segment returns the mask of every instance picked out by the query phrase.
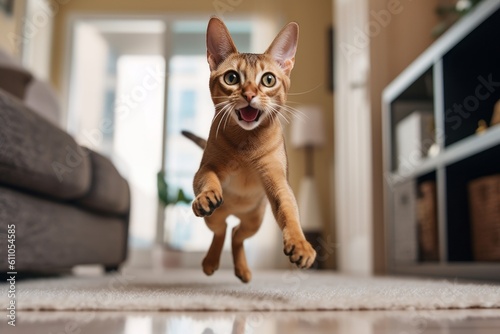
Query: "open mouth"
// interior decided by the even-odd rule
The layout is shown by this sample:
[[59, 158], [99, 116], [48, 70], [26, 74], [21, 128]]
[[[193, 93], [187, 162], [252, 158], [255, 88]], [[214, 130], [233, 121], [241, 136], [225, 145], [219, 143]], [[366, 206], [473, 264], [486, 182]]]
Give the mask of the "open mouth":
[[257, 122], [262, 114], [262, 111], [261, 111], [250, 106], [246, 107], [236, 111], [238, 118], [240, 121], [244, 121], [249, 123], [252, 122]]

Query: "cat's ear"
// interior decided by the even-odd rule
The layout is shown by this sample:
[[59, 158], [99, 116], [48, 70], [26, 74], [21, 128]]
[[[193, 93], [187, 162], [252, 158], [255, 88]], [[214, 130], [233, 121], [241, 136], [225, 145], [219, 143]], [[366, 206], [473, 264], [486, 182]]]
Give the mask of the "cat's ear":
[[238, 52], [226, 26], [220, 19], [214, 17], [210, 19], [208, 24], [206, 41], [207, 47], [207, 58], [211, 71], [215, 70], [221, 62], [225, 60], [230, 54]]
[[299, 33], [299, 27], [297, 23], [291, 22], [284, 27], [277, 36], [272, 43], [265, 53], [271, 55], [278, 63], [287, 75], [290, 75], [290, 73], [293, 68], [295, 60], [295, 54], [297, 49]]

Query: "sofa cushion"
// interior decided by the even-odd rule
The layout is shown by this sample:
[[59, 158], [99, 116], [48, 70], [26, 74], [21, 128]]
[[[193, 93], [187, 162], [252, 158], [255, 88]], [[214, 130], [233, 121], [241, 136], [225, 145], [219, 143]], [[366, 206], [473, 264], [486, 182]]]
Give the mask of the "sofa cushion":
[[[55, 125], [60, 127], [60, 121], [61, 109], [58, 95], [49, 83], [38, 79], [31, 75], [27, 70], [23, 68], [19, 60], [0, 48], [0, 88], [23, 100], [28, 107], [50, 121]], [[24, 78], [27, 74], [31, 79], [20, 87], [19, 83], [24, 83]], [[5, 72], [5, 67], [11, 70]], [[16, 73], [14, 77], [11, 73]]]
[[6, 91], [20, 99], [24, 98], [27, 88], [32, 80], [33, 79], [32, 75], [28, 72], [20, 68], [8, 67], [9, 66], [0, 65], [0, 89]]
[[90, 158], [92, 169], [92, 180], [90, 188], [87, 194], [82, 198], [76, 201], [79, 205], [98, 212], [123, 215], [128, 214], [130, 203], [130, 193], [127, 181], [122, 177], [109, 159], [91, 150], [84, 148]]
[[0, 90], [0, 183], [50, 196], [55, 198], [71, 200], [84, 196], [90, 187], [91, 175], [89, 158], [72, 137], [23, 105], [21, 101]]

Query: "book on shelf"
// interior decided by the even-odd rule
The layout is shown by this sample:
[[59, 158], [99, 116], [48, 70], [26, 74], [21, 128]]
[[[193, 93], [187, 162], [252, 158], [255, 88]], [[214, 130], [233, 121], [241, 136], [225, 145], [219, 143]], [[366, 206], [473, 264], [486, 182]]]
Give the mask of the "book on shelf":
[[435, 128], [433, 111], [415, 110], [396, 124], [396, 141], [398, 169], [401, 173], [403, 168], [405, 169], [417, 167], [424, 159], [435, 142]]

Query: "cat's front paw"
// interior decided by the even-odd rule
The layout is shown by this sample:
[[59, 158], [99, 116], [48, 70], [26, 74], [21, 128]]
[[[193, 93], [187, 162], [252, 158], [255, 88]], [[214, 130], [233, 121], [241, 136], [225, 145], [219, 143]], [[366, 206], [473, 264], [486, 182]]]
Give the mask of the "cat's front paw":
[[308, 241], [303, 238], [289, 238], [288, 240], [284, 240], [284, 252], [289, 258], [291, 263], [295, 264], [300, 268], [309, 268], [313, 264], [316, 257], [316, 252], [313, 248]]
[[221, 206], [223, 202], [222, 194], [216, 191], [205, 191], [200, 193], [193, 202], [192, 207], [193, 211], [196, 216], [201, 217], [209, 216], [213, 213], [215, 209]]

